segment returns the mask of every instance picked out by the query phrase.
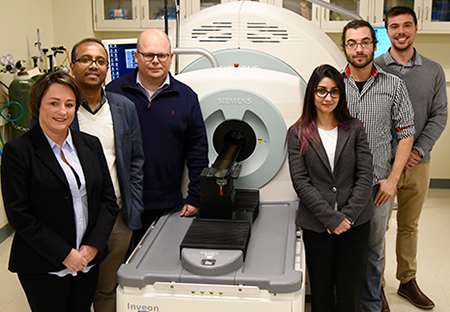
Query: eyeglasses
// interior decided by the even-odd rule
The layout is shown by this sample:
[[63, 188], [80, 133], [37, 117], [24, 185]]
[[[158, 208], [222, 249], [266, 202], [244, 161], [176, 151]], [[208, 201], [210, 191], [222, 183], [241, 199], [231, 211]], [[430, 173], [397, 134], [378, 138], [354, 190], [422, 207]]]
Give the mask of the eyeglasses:
[[78, 62], [82, 65], [85, 66], [89, 66], [94, 63], [98, 66], [101, 67], [105, 67], [109, 65], [109, 62], [106, 60], [102, 58], [96, 60], [94, 59], [83, 57], [78, 59], [77, 58], [74, 62], [74, 63]]
[[323, 88], [316, 88], [315, 91], [316, 95], [321, 98], [326, 98], [329, 93], [332, 98], [339, 98], [341, 94], [341, 90], [339, 89], [333, 89], [330, 91], [327, 90]]
[[154, 60], [155, 56], [159, 62], [163, 63], [167, 61], [170, 55], [171, 54], [164, 53], [160, 53], [156, 54], [152, 53], [142, 53], [144, 52], [136, 51], [140, 54], [141, 54], [146, 62], [151, 62]]
[[345, 46], [350, 50], [354, 50], [357, 49], [358, 45], [362, 47], [364, 49], [370, 47], [373, 43], [373, 41], [367, 40], [361, 41], [363, 42], [358, 43], [354, 41], [350, 40], [350, 42], [349, 40]]

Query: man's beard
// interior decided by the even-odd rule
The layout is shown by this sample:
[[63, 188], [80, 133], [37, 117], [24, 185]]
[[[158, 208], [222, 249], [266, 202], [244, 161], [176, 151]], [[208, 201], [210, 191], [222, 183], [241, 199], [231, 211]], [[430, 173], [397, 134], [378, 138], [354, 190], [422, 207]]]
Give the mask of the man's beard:
[[347, 53], [345, 54], [346, 56], [347, 61], [356, 68], [363, 68], [370, 64], [373, 60], [374, 56], [374, 52], [372, 52], [372, 53], [366, 60], [366, 62], [362, 63], [358, 63], [354, 61], [353, 61], [352, 57], [347, 54]]
[[407, 50], [408, 49], [413, 45], [411, 44], [407, 44], [409, 45], [402, 47], [404, 46], [399, 46], [395, 44], [392, 44], [392, 48], [393, 48], [398, 51], [402, 52]]

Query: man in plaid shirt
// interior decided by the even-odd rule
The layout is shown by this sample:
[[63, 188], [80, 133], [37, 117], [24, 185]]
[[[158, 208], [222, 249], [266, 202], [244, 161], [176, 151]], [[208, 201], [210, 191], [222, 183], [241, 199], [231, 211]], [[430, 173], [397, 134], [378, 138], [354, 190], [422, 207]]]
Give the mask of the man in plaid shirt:
[[[383, 71], [373, 63], [374, 52], [376, 48], [375, 32], [368, 22], [356, 19], [345, 26], [342, 35], [342, 47], [348, 63], [343, 73], [349, 110], [351, 115], [361, 120], [366, 130], [368, 137], [369, 146], [373, 155], [374, 166], [373, 193], [373, 209], [374, 215], [371, 221], [371, 230], [368, 249], [368, 259], [366, 271], [366, 279], [361, 302], [361, 311], [370, 311], [377, 312], [382, 311], [382, 299], [381, 279], [384, 256], [384, 242], [387, 223], [389, 215], [390, 201], [396, 190], [396, 186], [409, 155], [412, 145], [415, 131], [414, 124], [414, 114], [405, 83], [398, 77]], [[395, 131], [398, 142], [397, 151], [392, 151], [393, 136], [391, 131]], [[395, 153], [395, 161], [391, 165], [392, 154]]]

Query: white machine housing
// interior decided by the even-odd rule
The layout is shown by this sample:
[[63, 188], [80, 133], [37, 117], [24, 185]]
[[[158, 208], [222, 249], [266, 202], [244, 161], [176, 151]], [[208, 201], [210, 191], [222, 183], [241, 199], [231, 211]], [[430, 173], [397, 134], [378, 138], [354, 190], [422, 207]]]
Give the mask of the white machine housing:
[[209, 62], [203, 57], [188, 55], [180, 55], [180, 66], [183, 70], [176, 78], [188, 85], [198, 94], [207, 130], [210, 150], [209, 159], [211, 163], [216, 159], [219, 151], [215, 150], [213, 139], [217, 127], [223, 122], [230, 120], [241, 121], [248, 124], [255, 132], [257, 143], [253, 154], [241, 162], [243, 170], [236, 184], [236, 188], [259, 189], [262, 202], [296, 200], [296, 195], [292, 188], [286, 156], [285, 139], [288, 127], [296, 121], [301, 114], [303, 95], [306, 83], [315, 67], [327, 63], [341, 69], [346, 64], [343, 54], [329, 37], [310, 22], [299, 15], [285, 9], [271, 5], [249, 1], [242, 1], [218, 5], [204, 10], [189, 17], [181, 22], [180, 41], [180, 48], [203, 48], [213, 53], [219, 64], [219, 68], [210, 68]]
[[[245, 49], [263, 52], [281, 60], [294, 69], [306, 82], [316, 66], [323, 64], [330, 64], [339, 69], [344, 68], [346, 61], [342, 52], [336, 45], [325, 33], [303, 17], [289, 10], [279, 7], [254, 1], [237, 1], [214, 6], [196, 13], [181, 21], [179, 36], [179, 48], [203, 48], [211, 52], [215, 52], [230, 49]], [[183, 55], [180, 59], [180, 69], [182, 70], [193, 61], [200, 57], [191, 55], [187, 56]], [[221, 67], [232, 67], [234, 63], [229, 64], [220, 64]], [[171, 38], [176, 38], [174, 33]], [[239, 64], [243, 67], [247, 64]]]
[[177, 76], [179, 80], [192, 87], [198, 94], [207, 131], [209, 150], [209, 159], [211, 163], [216, 159], [219, 151], [215, 149], [213, 143], [214, 133], [221, 123], [232, 120], [237, 121], [250, 125], [256, 135], [256, 145], [252, 154], [246, 159], [240, 162], [242, 169], [240, 176], [235, 182], [236, 188], [255, 189], [260, 189], [260, 200], [265, 202], [274, 201], [296, 200], [296, 195], [293, 190], [286, 158], [286, 150], [285, 141], [287, 129], [301, 115], [302, 91], [300, 77], [280, 72], [258, 68], [214, 68], [184, 73]]

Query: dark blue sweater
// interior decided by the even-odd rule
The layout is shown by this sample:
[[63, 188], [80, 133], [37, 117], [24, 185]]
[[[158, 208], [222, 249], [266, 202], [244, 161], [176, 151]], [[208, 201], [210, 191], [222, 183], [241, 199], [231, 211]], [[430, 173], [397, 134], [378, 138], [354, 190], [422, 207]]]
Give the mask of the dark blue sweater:
[[146, 96], [136, 85], [137, 70], [113, 81], [106, 86], [107, 91], [121, 94], [129, 98], [136, 106], [141, 128], [145, 159], [144, 170], [144, 204], [145, 210], [167, 209], [182, 203], [181, 184], [185, 161], [189, 172], [189, 185], [186, 203], [199, 208], [200, 180], [200, 175], [203, 168], [208, 166], [208, 148], [205, 125], [196, 93], [186, 85], [176, 80], [170, 74], [170, 86], [153, 99], [150, 106]]

